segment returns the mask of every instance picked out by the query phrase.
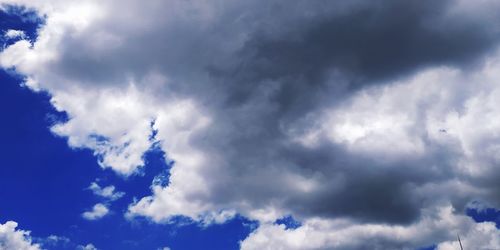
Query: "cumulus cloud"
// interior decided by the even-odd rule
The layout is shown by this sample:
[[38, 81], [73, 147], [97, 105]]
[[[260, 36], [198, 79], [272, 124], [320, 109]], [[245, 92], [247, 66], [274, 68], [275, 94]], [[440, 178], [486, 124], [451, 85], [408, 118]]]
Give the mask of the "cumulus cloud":
[[105, 216], [109, 213], [109, 210], [107, 206], [101, 203], [97, 203], [99, 204], [94, 205], [92, 209], [92, 210], [84, 212], [82, 215], [82, 217], [88, 220], [96, 220], [100, 219]]
[[29, 231], [19, 230], [21, 229], [16, 229], [18, 225], [15, 221], [8, 221], [5, 223], [0, 225], [0, 249], [3, 250], [15, 249], [20, 250], [37, 250], [41, 249], [40, 245], [33, 243]]
[[[239, 2], [221, 0], [213, 1], [45, 1], [5, 0], [1, 2], [27, 5], [47, 17], [35, 43], [20, 39], [0, 53], [0, 65], [26, 75], [26, 85], [36, 91], [43, 90], [51, 93], [53, 106], [68, 114], [69, 120], [51, 127], [53, 133], [67, 138], [71, 147], [92, 149], [101, 166], [128, 177], [144, 165], [143, 154], [156, 142], [173, 163], [167, 185], [153, 183], [152, 194], [129, 206], [128, 217], [145, 216], [157, 222], [167, 222], [175, 216], [182, 215], [206, 223], [221, 223], [237, 213], [260, 222], [261, 226], [241, 246], [248, 249], [279, 245], [295, 248], [361, 249], [374, 245], [382, 249], [397, 249], [437, 243], [443, 249], [455, 239], [457, 229], [467, 242], [480, 233], [492, 247], [496, 231], [487, 223], [476, 224], [460, 213], [471, 200], [480, 200], [499, 207], [498, 160], [500, 124], [496, 118], [500, 112], [496, 100], [500, 99], [498, 46], [500, 35], [493, 23], [500, 21], [498, 2], [489, 0], [473, 2], [462, 0], [400, 2], [395, 0], [357, 1], [297, 1], [293, 3], [283, 0]], [[293, 231], [272, 223], [285, 215], [292, 215], [303, 225]], [[97, 219], [109, 211], [103, 204], [97, 204], [89, 214]]]
[[102, 187], [98, 184], [96, 182], [92, 182], [90, 186], [88, 188], [96, 195], [112, 201], [116, 200], [124, 196], [125, 194], [124, 192], [116, 191], [115, 192], [115, 187], [112, 185], [104, 187]]
[[405, 227], [379, 224], [370, 224], [360, 225], [341, 219], [328, 221], [317, 219], [308, 220], [300, 227], [296, 229], [285, 229], [285, 225], [268, 224], [262, 225], [241, 243], [241, 248], [246, 250], [255, 249], [374, 249], [386, 250], [399, 249], [416, 249], [423, 246], [429, 246], [443, 238], [456, 239], [440, 243], [436, 249], [459, 249], [458, 242], [456, 236], [460, 233], [463, 246], [475, 249], [500, 249], [500, 231], [496, 229], [494, 223], [488, 222], [476, 223], [467, 216], [454, 214], [452, 206], [443, 206], [435, 210], [425, 210], [421, 221]]

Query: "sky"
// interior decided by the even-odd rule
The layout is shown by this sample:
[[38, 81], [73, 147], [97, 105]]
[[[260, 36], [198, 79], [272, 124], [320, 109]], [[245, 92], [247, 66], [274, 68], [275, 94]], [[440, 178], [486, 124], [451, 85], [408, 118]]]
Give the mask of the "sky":
[[395, 0], [314, 1], [256, 0], [251, 1], [119, 0], [0, 0], [0, 108], [2, 119], [0, 130], [0, 250], [79, 249], [245, 249], [353, 249], [459, 249], [457, 234], [466, 249], [500, 249], [500, 71], [499, 2], [492, 0], [399, 1]]

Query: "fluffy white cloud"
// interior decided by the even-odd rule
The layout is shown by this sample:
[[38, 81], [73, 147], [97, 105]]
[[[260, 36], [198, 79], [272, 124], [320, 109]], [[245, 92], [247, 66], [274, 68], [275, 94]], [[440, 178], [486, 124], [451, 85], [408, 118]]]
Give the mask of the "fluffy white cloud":
[[[487, 223], [476, 224], [459, 214], [470, 200], [479, 199], [499, 207], [498, 158], [500, 139], [499, 107], [496, 102], [500, 97], [499, 55], [492, 52], [499, 42], [495, 31], [485, 23], [499, 21], [494, 1], [483, 1], [472, 8], [464, 1], [439, 2], [415, 1], [411, 5], [420, 10], [417, 15], [388, 0], [375, 4], [364, 1], [325, 3], [270, 1], [237, 2], [220, 0], [207, 2], [177, 1], [58, 1], [2, 0], [6, 3], [24, 4], [47, 16], [35, 44], [21, 39], [1, 52], [0, 65], [25, 75], [28, 88], [50, 92], [54, 107], [69, 114], [69, 121], [51, 127], [53, 133], [67, 138], [71, 148], [92, 148], [102, 168], [110, 168], [127, 177], [144, 165], [143, 155], [156, 141], [173, 164], [167, 186], [153, 183], [152, 194], [129, 206], [128, 217], [145, 216], [157, 222], [167, 222], [176, 215], [183, 215], [207, 224], [223, 222], [238, 213], [262, 223], [261, 227], [241, 244], [244, 249], [273, 248], [302, 249], [313, 248], [364, 249], [363, 243], [383, 249], [398, 249], [442, 242], [439, 247], [445, 248], [455, 237], [457, 229], [467, 242], [484, 235], [485, 247], [496, 244], [493, 238], [497, 232]], [[289, 213], [304, 223], [302, 227], [291, 231], [271, 223]], [[82, 216], [88, 219], [97, 219], [110, 212], [104, 204], [98, 204]], [[89, 187], [98, 195], [113, 198], [114, 188], [96, 185]], [[368, 21], [356, 13], [369, 13]], [[353, 24], [346, 31], [345, 23]]]
[[437, 250], [451, 250], [458, 249], [461, 243], [464, 249], [476, 249], [481, 250], [500, 249], [500, 234], [494, 223], [490, 222], [483, 222], [471, 226], [465, 231], [465, 235], [460, 235], [460, 242], [458, 242], [458, 235], [456, 240], [452, 241], [448, 241], [441, 243], [437, 246]]
[[27, 231], [16, 229], [18, 225], [15, 221], [8, 221], [5, 223], [0, 225], [0, 250], [8, 250], [12, 249], [21, 250], [37, 250], [41, 249], [40, 245], [32, 243], [32, 241], [29, 230]]
[[98, 184], [96, 182], [92, 182], [89, 188], [95, 195], [108, 199], [112, 201], [116, 200], [124, 196], [126, 194], [123, 192], [115, 191], [115, 187], [112, 185], [104, 187], [102, 187]]
[[94, 205], [91, 211], [87, 211], [82, 214], [82, 217], [88, 220], [97, 220], [103, 217], [109, 213], [109, 209], [104, 204], [100, 203], [99, 203], [95, 205]]
[[476, 223], [469, 217], [454, 213], [451, 206], [443, 206], [433, 211], [428, 210], [424, 212], [423, 217], [419, 222], [406, 226], [394, 226], [383, 224], [356, 224], [348, 220], [333, 220], [327, 221], [320, 219], [311, 219], [304, 222], [302, 226], [296, 229], [285, 229], [285, 225], [268, 224], [262, 225], [240, 244], [243, 250], [259, 249], [381, 249], [414, 249], [424, 246], [429, 246], [445, 238], [456, 239], [451, 241], [440, 243], [437, 249], [458, 249], [457, 234], [461, 234], [463, 246], [475, 249], [500, 249], [500, 231], [496, 229], [494, 223], [487, 222]]
[[7, 38], [13, 39], [16, 38], [25, 38], [26, 35], [25, 35], [24, 31], [20, 30], [16, 30], [10, 29], [6, 31], [4, 35]]

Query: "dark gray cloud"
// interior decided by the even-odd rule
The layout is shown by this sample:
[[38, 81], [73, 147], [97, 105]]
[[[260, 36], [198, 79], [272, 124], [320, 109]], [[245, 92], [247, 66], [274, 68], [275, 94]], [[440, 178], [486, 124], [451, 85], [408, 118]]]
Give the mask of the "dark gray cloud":
[[282, 35], [258, 33], [248, 41], [245, 48], [251, 56], [247, 63], [251, 65], [258, 64], [253, 68], [245, 68], [241, 71], [250, 74], [256, 74], [254, 81], [260, 78], [280, 78], [284, 76], [305, 77], [306, 82], [314, 84], [328, 71], [334, 69], [344, 71], [351, 77], [358, 81], [371, 83], [406, 74], [426, 66], [433, 66], [441, 64], [450, 64], [455, 65], [468, 64], [496, 44], [498, 33], [495, 29], [477, 20], [468, 20], [457, 13], [449, 13], [454, 1], [390, 1], [366, 1], [351, 8], [345, 13], [324, 13], [299, 25], [291, 24], [297, 29], [289, 28]]
[[[499, 37], [497, 29], [484, 23], [496, 21], [498, 17], [487, 18], [491, 13], [468, 13], [463, 10], [454, 10], [457, 1], [405, 1], [387, 0], [343, 2], [317, 1], [313, 2], [301, 1], [292, 3], [274, 0], [249, 3], [221, 3], [216, 17], [207, 20], [196, 16], [203, 13], [194, 12], [176, 19], [159, 15], [168, 8], [158, 3], [146, 4], [136, 11], [117, 7], [116, 12], [123, 12], [128, 15], [141, 15], [141, 11], [148, 12], [153, 19], [144, 21], [153, 25], [136, 27], [120, 26], [120, 17], [77, 36], [68, 34], [61, 49], [62, 57], [54, 66], [58, 73], [79, 79], [87, 79], [91, 82], [113, 83], [125, 76], [140, 77], [152, 69], [160, 69], [175, 77], [192, 92], [192, 79], [186, 78], [188, 74], [206, 74], [214, 78], [212, 85], [221, 86], [226, 90], [231, 100], [242, 101], [256, 89], [254, 85], [269, 81], [287, 82], [276, 99], [286, 102], [294, 98], [294, 92], [304, 93], [304, 87], [323, 90], [318, 86], [328, 84], [328, 76], [332, 71], [339, 72], [346, 78], [351, 89], [405, 75], [428, 66], [445, 65], [469, 66], [479, 57], [494, 47]], [[104, 41], [96, 41], [96, 36], [101, 31], [110, 37], [97, 36]], [[106, 43], [106, 50], [99, 51], [99, 43]], [[158, 50], [150, 50], [145, 48], [163, 48]], [[114, 34], [118, 40], [111, 39]]]
[[252, 99], [252, 95], [260, 95], [258, 85], [273, 85], [277, 90], [271, 98], [280, 109], [279, 115], [299, 116], [304, 114], [296, 111], [307, 112], [320, 102], [329, 103], [333, 99], [341, 99], [352, 90], [356, 90], [366, 85], [387, 82], [431, 66], [450, 65], [466, 68], [473, 65], [485, 53], [496, 47], [499, 36], [496, 28], [485, 24], [480, 15], [467, 18], [461, 13], [453, 13], [450, 9], [454, 7], [455, 1], [390, 1], [355, 1], [340, 12], [336, 3], [314, 2], [302, 10], [310, 15], [302, 16], [298, 15], [293, 19], [282, 20], [284, 15], [294, 14], [294, 7], [287, 3], [275, 3], [282, 12], [274, 13], [264, 16], [271, 27], [263, 26], [250, 33], [249, 37], [242, 48], [236, 52], [237, 58], [228, 68], [219, 69], [218, 65], [210, 66], [216, 82], [220, 82], [228, 96], [229, 105], [234, 105]]

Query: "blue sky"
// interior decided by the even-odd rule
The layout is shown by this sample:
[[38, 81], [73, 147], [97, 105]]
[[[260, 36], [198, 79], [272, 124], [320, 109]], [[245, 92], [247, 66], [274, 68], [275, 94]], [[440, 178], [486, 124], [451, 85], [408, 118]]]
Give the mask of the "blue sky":
[[[134, 0], [97, 2], [0, 0], [0, 115], [0, 249], [174, 249], [435, 249], [444, 250], [457, 248], [456, 234], [460, 235], [466, 248], [488, 249], [500, 247], [499, 165], [500, 131], [498, 100], [500, 93], [497, 72], [500, 36], [486, 25], [500, 20], [500, 15], [490, 12], [497, 5], [488, 1], [470, 6], [458, 0], [450, 0], [447, 4], [413, 1], [414, 13], [392, 0], [381, 0], [378, 6], [367, 2], [309, 3], [300, 1], [293, 3], [256, 1], [247, 4], [222, 1], [218, 4], [180, 3], [176, 1], [143, 3]], [[9, 228], [8, 220], [17, 223], [17, 228]]]

